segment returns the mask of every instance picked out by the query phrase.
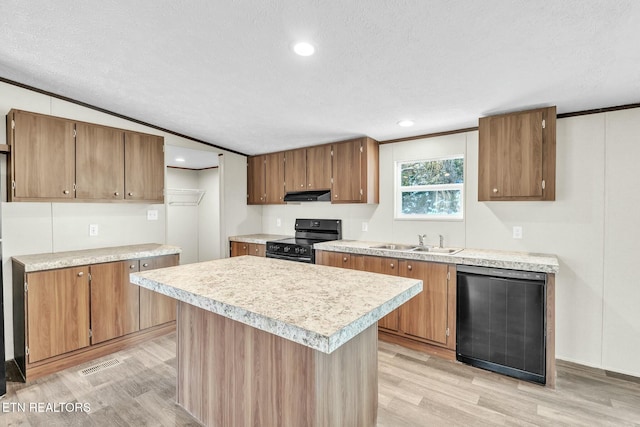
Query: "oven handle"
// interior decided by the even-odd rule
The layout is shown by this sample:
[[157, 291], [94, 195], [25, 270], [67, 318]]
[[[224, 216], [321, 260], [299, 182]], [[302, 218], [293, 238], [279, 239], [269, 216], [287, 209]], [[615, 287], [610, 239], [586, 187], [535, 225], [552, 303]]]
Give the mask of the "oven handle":
[[309, 263], [313, 263], [313, 260], [309, 257], [303, 257], [291, 256], [282, 254], [278, 254], [266, 253], [266, 257], [269, 258], [288, 260], [292, 261]]

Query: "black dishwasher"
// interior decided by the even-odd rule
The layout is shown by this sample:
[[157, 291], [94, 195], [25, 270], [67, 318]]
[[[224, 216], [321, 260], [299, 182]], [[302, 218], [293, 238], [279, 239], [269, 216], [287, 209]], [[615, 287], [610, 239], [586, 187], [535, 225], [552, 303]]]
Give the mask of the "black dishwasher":
[[456, 358], [461, 362], [528, 381], [545, 384], [545, 364], [546, 348], [545, 344], [546, 274], [531, 272], [470, 266], [457, 266], [457, 319]]

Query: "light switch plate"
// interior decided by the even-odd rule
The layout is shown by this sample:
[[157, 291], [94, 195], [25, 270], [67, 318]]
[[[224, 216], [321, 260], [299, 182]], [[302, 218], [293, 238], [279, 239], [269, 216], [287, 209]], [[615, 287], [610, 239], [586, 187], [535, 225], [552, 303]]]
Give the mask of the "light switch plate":
[[276, 225], [277, 227], [281, 227], [282, 223], [281, 218], [277, 218], [276, 221]]
[[147, 210], [147, 220], [158, 220], [158, 210]]
[[98, 224], [90, 224], [89, 227], [89, 236], [98, 236], [99, 232], [99, 228]]
[[367, 232], [368, 230], [368, 222], [362, 222], [362, 230], [363, 232]]
[[516, 239], [522, 239], [523, 237], [523, 228], [520, 226], [513, 226], [513, 238]]

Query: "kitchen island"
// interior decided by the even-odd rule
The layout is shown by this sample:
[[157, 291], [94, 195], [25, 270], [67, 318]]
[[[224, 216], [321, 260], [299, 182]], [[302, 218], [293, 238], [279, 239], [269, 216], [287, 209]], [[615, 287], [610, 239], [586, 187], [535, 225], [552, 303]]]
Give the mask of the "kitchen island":
[[177, 321], [177, 402], [206, 426], [276, 425], [281, 426], [375, 426], [377, 416], [377, 321], [421, 291], [423, 281], [343, 269], [257, 257], [243, 256], [132, 274], [131, 282], [178, 300]]

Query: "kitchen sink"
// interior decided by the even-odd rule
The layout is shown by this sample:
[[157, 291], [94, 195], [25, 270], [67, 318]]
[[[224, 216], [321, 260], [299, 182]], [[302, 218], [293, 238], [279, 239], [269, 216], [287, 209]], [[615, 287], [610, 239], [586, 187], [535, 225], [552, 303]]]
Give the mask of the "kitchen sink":
[[432, 253], [452, 255], [461, 251], [463, 249], [455, 248], [450, 248], [430, 247], [423, 246], [423, 247], [417, 246], [419, 247], [416, 247], [411, 251], [416, 252], [428, 252]]
[[400, 244], [384, 244], [380, 245], [370, 246], [370, 248], [375, 249], [385, 249], [392, 250], [407, 251], [412, 250], [418, 248], [414, 245]]

